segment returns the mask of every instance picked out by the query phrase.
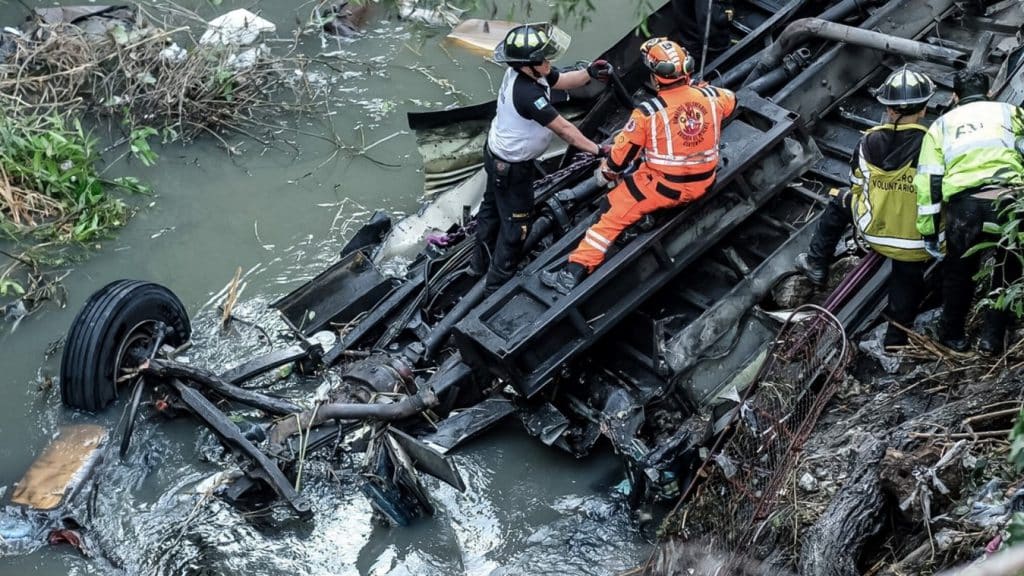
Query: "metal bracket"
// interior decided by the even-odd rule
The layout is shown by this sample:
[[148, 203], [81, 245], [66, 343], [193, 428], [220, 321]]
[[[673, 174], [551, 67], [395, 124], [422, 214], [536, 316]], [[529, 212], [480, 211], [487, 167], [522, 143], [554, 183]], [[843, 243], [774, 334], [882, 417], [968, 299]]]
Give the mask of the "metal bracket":
[[233, 422], [197, 390], [175, 378], [169, 380], [169, 384], [177, 391], [182, 400], [206, 426], [214, 432], [232, 449], [250, 458], [264, 472], [266, 481], [279, 497], [283, 498], [302, 519], [312, 518], [312, 508], [308, 499], [297, 492], [292, 484], [274, 462], [265, 455], [245, 437]]

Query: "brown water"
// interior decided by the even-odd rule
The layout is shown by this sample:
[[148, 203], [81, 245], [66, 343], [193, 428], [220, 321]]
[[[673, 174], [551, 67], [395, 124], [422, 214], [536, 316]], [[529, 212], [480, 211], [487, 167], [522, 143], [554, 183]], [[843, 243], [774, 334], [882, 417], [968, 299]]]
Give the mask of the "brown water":
[[[253, 522], [226, 505], [189, 492], [196, 482], [230, 466], [230, 456], [191, 421], [169, 423], [141, 422], [127, 463], [112, 459], [100, 468], [94, 501], [78, 512], [91, 520], [90, 538], [101, 558], [85, 559], [68, 547], [44, 547], [29, 553], [0, 556], [0, 574], [394, 574], [613, 574], [636, 563], [644, 552], [617, 486], [622, 478], [616, 459], [605, 453], [580, 461], [533, 441], [514, 421], [467, 446], [456, 457], [469, 489], [462, 494], [429, 479], [438, 514], [407, 528], [372, 527], [369, 508], [354, 477], [343, 464], [332, 474], [323, 463], [307, 469], [304, 489], [317, 502], [315, 519], [304, 523], [277, 512], [270, 522]], [[47, 308], [16, 327], [0, 324], [0, 485], [9, 490], [63, 422], [98, 422], [113, 426], [121, 415], [120, 405], [96, 416], [64, 410], [56, 390], [39, 391], [44, 377], [57, 375], [59, 356], [45, 358], [47, 347], [62, 336], [87, 295], [116, 278], [135, 278], [158, 282], [174, 289], [195, 319], [193, 362], [219, 370], [265, 348], [250, 329], [220, 335], [212, 297], [226, 285], [237, 266], [244, 270], [245, 287], [235, 314], [275, 329], [266, 304], [302, 283], [330, 263], [349, 233], [373, 210], [414, 211], [422, 182], [413, 134], [403, 133], [373, 148], [376, 157], [401, 166], [386, 169], [364, 158], [342, 156], [318, 168], [333, 149], [320, 139], [292, 135], [300, 152], [284, 146], [270, 150], [236, 135], [227, 138], [245, 154], [231, 158], [212, 140], [160, 148], [158, 166], [149, 169], [124, 161], [112, 167], [111, 174], [133, 174], [154, 185], [156, 197], [137, 200], [139, 215], [66, 278], [70, 300], [66, 309]], [[361, 38], [339, 45], [305, 37], [302, 49], [311, 54], [341, 50], [350, 62], [330, 80], [338, 89], [330, 116], [337, 134], [352, 144], [371, 143], [406, 129], [405, 112], [489, 100], [502, 70], [458, 48], [440, 49], [441, 30], [414, 26], [380, 15]], [[565, 23], [574, 40], [566, 61], [590, 58], [631, 28], [633, 3], [603, 0], [584, 31], [578, 23]], [[263, 1], [254, 4], [287, 37], [297, 18], [306, 19], [311, 5]], [[0, 23], [13, 26], [25, 16], [24, 8], [15, 2], [0, 6]], [[202, 3], [194, 5], [205, 18], [252, 3]], [[411, 66], [422, 66], [433, 77], [447, 79], [464, 97], [451, 93]], [[324, 117], [300, 120], [303, 131], [325, 133]], [[527, 20], [543, 19], [544, 11], [536, 7]]]

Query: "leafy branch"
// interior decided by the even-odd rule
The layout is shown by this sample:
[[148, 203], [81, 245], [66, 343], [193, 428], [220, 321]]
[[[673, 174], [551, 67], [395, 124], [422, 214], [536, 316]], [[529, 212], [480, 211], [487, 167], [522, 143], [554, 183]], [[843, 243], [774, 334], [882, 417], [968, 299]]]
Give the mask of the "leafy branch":
[[[965, 252], [964, 258], [992, 250], [994, 255], [985, 259], [974, 279], [983, 282], [994, 277], [1001, 277], [1008, 264], [1024, 268], [1024, 232], [1021, 228], [1021, 216], [1024, 212], [1024, 199], [1017, 195], [1010, 201], [1001, 201], [997, 216], [997, 222], [984, 222], [983, 232], [994, 239], [980, 242]], [[980, 301], [979, 306], [989, 306], [998, 310], [1009, 310], [1018, 318], [1024, 317], [1024, 278], [1020, 278], [1005, 286], [993, 284], [989, 286], [986, 296]]]

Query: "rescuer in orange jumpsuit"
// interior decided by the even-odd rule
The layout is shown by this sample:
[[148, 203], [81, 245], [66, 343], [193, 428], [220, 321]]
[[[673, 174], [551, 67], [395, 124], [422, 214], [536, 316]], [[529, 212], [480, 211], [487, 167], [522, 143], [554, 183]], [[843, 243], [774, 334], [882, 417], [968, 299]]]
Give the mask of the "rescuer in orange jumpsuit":
[[736, 98], [733, 92], [703, 83], [690, 85], [694, 62], [683, 47], [665, 38], [652, 38], [641, 46], [643, 59], [658, 87], [657, 97], [641, 103], [634, 111], [622, 131], [616, 136], [608, 159], [602, 161], [601, 170], [617, 177], [642, 153], [642, 162], [635, 171], [622, 177], [608, 196], [610, 207], [588, 231], [578, 246], [569, 256], [569, 264], [557, 272], [542, 272], [541, 279], [544, 284], [566, 294], [603, 261], [607, 251], [622, 232], [647, 214], [693, 201], [702, 196], [713, 183], [719, 159], [720, 130], [723, 122], [736, 108]]

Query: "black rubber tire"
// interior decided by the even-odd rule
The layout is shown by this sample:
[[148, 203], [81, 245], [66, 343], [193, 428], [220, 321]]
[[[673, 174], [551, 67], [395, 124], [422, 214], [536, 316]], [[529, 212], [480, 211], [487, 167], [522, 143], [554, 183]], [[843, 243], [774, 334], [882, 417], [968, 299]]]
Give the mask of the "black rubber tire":
[[60, 386], [62, 402], [68, 407], [90, 411], [100, 411], [117, 397], [117, 354], [122, 343], [130, 336], [133, 329], [147, 322], [159, 321], [174, 329], [165, 339], [166, 344], [178, 346], [189, 340], [191, 333], [190, 321], [183, 305], [173, 292], [159, 284], [132, 280], [118, 280], [107, 285], [92, 295], [76, 316], [66, 336], [60, 368]]

